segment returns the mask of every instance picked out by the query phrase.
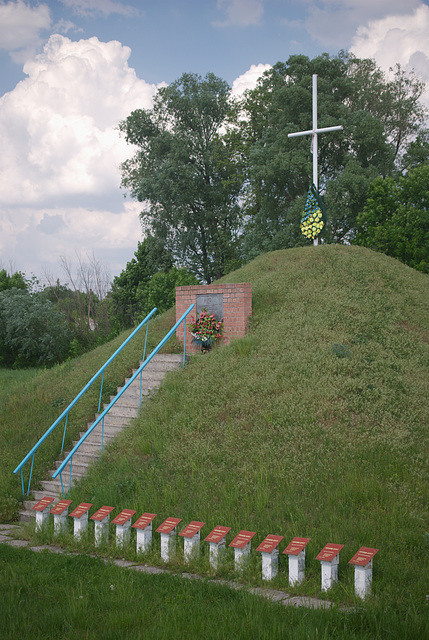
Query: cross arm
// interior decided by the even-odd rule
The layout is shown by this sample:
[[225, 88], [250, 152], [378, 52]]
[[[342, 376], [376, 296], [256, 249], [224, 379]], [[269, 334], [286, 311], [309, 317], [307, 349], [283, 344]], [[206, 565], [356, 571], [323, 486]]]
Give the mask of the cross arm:
[[300, 132], [289, 133], [288, 136], [289, 138], [307, 135], [311, 135], [314, 133], [318, 134], [332, 131], [343, 130], [343, 125], [338, 125], [340, 126], [337, 126], [321, 128], [312, 129]]

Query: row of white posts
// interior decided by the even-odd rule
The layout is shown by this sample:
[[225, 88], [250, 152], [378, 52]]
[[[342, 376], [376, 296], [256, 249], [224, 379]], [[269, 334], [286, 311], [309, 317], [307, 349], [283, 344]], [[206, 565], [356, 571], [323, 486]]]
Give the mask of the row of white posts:
[[[68, 515], [69, 500], [61, 500], [51, 509], [53, 498], [45, 497], [32, 508], [36, 511], [36, 530], [41, 528], [47, 521], [50, 515], [54, 515], [54, 533], [59, 534], [67, 529], [67, 516], [74, 518], [74, 536], [79, 539], [88, 526], [89, 509], [94, 505], [83, 502]], [[131, 525], [131, 520], [136, 511], [125, 509], [110, 522], [116, 525], [116, 545], [122, 546], [130, 541], [131, 527], [137, 531], [137, 553], [144, 553], [150, 549], [152, 542], [152, 523], [157, 514], [145, 513]], [[349, 562], [355, 566], [355, 594], [363, 599], [370, 594], [372, 580], [373, 558], [379, 549], [361, 547]], [[321, 589], [327, 592], [338, 580], [339, 554], [344, 545], [334, 544], [327, 544], [315, 558], [321, 562]], [[288, 555], [289, 581], [290, 586], [298, 585], [304, 580], [305, 566], [305, 548], [310, 538], [295, 537], [282, 553]], [[268, 535], [256, 549], [262, 556], [262, 580], [271, 581], [278, 573], [279, 544], [284, 536]], [[176, 527], [182, 520], [178, 518], [167, 518], [156, 530], [161, 536], [161, 558], [167, 563], [175, 552]], [[203, 540], [210, 544], [209, 559], [212, 569], [217, 570], [226, 546], [226, 537], [231, 527], [218, 526]], [[188, 562], [199, 555], [200, 535], [204, 522], [192, 521], [179, 534], [184, 540], [184, 561]], [[256, 532], [241, 530], [228, 546], [234, 548], [236, 571], [242, 570], [250, 554], [251, 541]], [[110, 515], [114, 507], [104, 506], [89, 518], [95, 522], [95, 546], [108, 541], [110, 520]]]

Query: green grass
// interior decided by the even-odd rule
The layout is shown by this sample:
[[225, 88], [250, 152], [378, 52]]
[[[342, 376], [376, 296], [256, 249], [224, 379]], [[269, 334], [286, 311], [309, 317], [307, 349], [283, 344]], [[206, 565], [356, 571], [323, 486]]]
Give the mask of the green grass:
[[249, 594], [246, 590], [235, 591], [225, 586], [212, 584], [208, 581], [194, 581], [168, 574], [153, 576], [117, 567], [100, 559], [83, 556], [64, 556], [13, 549], [0, 544], [0, 613], [2, 624], [1, 635], [2, 639], [29, 638], [48, 640], [106, 638], [161, 639], [165, 638], [252, 639], [324, 640], [345, 639], [376, 640], [382, 637], [400, 638], [406, 640], [424, 636], [413, 635], [414, 631], [424, 631], [423, 626], [410, 630], [407, 622], [394, 611], [386, 611], [379, 620], [371, 611], [343, 612], [337, 609], [324, 611], [300, 610], [268, 602], [261, 597]]
[[[20, 476], [12, 473], [21, 460], [86, 384], [129, 335], [129, 331], [123, 333], [114, 340], [80, 357], [49, 369], [38, 369], [20, 370], [0, 369], [0, 523], [16, 520], [22, 501], [22, 496]], [[103, 400], [108, 400], [111, 393], [115, 393], [117, 385], [121, 385], [142, 356], [146, 329], [144, 327], [108, 367], [105, 372]], [[86, 430], [87, 421], [93, 420], [98, 406], [101, 376], [72, 410], [69, 417], [65, 442], [65, 451], [81, 430]], [[53, 468], [53, 463], [60, 456], [64, 425], [64, 420], [36, 453], [31, 488], [40, 488], [39, 480], [49, 479], [48, 471]], [[175, 322], [175, 314], [172, 310], [150, 321], [147, 352], [154, 348]], [[174, 335], [162, 351], [177, 351], [179, 347]], [[31, 461], [23, 468], [26, 491]]]
[[[268, 533], [284, 535], [286, 544], [294, 535], [308, 537], [306, 579], [293, 593], [320, 596], [320, 564], [314, 557], [327, 542], [345, 544], [340, 556], [340, 582], [328, 595], [332, 602], [354, 605], [353, 570], [348, 561], [361, 545], [380, 548], [374, 560], [373, 596], [359, 608], [369, 627], [357, 621], [342, 636], [343, 618], [339, 614], [326, 636], [311, 631], [307, 637], [354, 637], [387, 638], [421, 638], [428, 634], [428, 483], [429, 279], [389, 257], [361, 248], [336, 245], [296, 249], [265, 254], [223, 281], [253, 283], [253, 316], [248, 335], [226, 347], [192, 359], [186, 370], [170, 375], [160, 392], [148, 402], [140, 418], [108, 449], [87, 478], [70, 494], [74, 501], [94, 502], [94, 509], [104, 504], [157, 513], [156, 527], [167, 516], [181, 517], [184, 525], [191, 520], [204, 520], [203, 538], [217, 523], [233, 527], [227, 542], [241, 529], [256, 531], [253, 550]], [[241, 579], [248, 584], [260, 584], [260, 555], [253, 551], [250, 568]], [[280, 554], [279, 574], [272, 586], [288, 590], [286, 558]], [[202, 555], [194, 570], [209, 575], [206, 545], [202, 543]], [[221, 576], [235, 578], [231, 550]], [[172, 566], [180, 571], [180, 555]], [[149, 561], [160, 562], [155, 550]], [[70, 379], [77, 367], [70, 362]]]

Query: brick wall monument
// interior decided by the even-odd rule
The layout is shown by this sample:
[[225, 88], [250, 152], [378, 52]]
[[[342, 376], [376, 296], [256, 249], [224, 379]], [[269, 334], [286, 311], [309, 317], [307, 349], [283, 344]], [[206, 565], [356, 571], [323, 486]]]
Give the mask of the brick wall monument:
[[[176, 287], [176, 322], [181, 317], [191, 304], [196, 304], [187, 319], [186, 353], [195, 353], [201, 350], [199, 345], [192, 345], [192, 338], [189, 326], [205, 307], [209, 313], [215, 313], [217, 319], [224, 319], [223, 337], [217, 343], [228, 345], [231, 339], [244, 336], [246, 332], [248, 321], [252, 314], [252, 289], [250, 283], [239, 283], [235, 284], [222, 284], [187, 286]], [[184, 338], [183, 322], [176, 332], [177, 339], [182, 342]]]

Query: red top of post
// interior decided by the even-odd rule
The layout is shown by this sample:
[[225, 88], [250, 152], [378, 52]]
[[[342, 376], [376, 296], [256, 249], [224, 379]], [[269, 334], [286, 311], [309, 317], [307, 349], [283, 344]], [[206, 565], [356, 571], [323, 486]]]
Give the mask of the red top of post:
[[136, 521], [132, 526], [133, 528], [140, 529], [144, 530], [155, 518], [156, 514], [147, 513], [143, 513]]
[[279, 543], [283, 540], [284, 536], [272, 535], [268, 535], [261, 543], [256, 550], [257, 551], [270, 554], [276, 549]]
[[216, 544], [220, 543], [230, 530], [231, 529], [230, 527], [220, 526], [216, 526], [214, 530], [206, 537], [204, 541], [216, 543]]
[[54, 498], [52, 497], [43, 497], [37, 504], [32, 507], [32, 510], [39, 511], [43, 511], [53, 502]]
[[241, 530], [229, 545], [231, 547], [240, 549], [244, 549], [254, 536], [256, 532], [252, 532], [244, 530]]
[[182, 519], [174, 518], [168, 518], [155, 530], [157, 531], [155, 532], [168, 534], [172, 532], [173, 530], [181, 520]]
[[114, 507], [107, 506], [103, 506], [89, 519], [100, 522], [111, 513], [114, 509]]
[[69, 515], [70, 517], [79, 518], [80, 518], [93, 506], [92, 503], [82, 503], [76, 507]]
[[68, 500], [62, 499], [50, 510], [50, 513], [56, 515], [61, 515], [69, 506], [72, 502], [72, 500]]
[[345, 545], [335, 544], [330, 543], [326, 545], [316, 557], [316, 559], [321, 561], [332, 562], [337, 555], [338, 555], [340, 551]]
[[359, 566], [365, 566], [369, 563], [379, 550], [373, 548], [361, 547], [358, 551], [349, 562], [349, 564], [353, 564]]
[[194, 521], [193, 521], [187, 525], [179, 534], [179, 536], [188, 537], [186, 538], [191, 538], [198, 533], [205, 524], [204, 522]]
[[299, 555], [304, 548], [310, 540], [310, 538], [294, 537], [292, 540], [283, 552], [283, 554], [292, 555]]
[[119, 525], [124, 525], [136, 512], [135, 510], [125, 509], [112, 520], [112, 524]]

